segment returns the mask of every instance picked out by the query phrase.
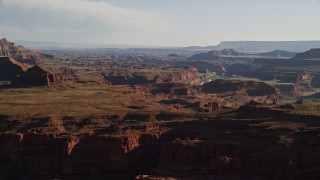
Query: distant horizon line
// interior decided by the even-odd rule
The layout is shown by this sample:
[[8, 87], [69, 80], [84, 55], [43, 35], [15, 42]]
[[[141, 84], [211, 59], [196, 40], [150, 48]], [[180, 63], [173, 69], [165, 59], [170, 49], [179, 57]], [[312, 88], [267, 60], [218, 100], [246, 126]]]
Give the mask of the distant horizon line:
[[82, 42], [73, 42], [53, 41], [40, 41], [20, 40], [15, 40], [11, 42], [13, 42], [20, 45], [19, 43], [26, 43], [35, 44], [33, 45], [39, 44], [38, 46], [42, 46], [40, 44], [48, 44], [44, 46], [50, 46], [57, 47], [57, 45], [61, 44], [61, 46], [67, 45], [70, 46], [74, 45], [87, 46], [110, 46], [105, 48], [112, 48], [113, 46], [116, 48], [128, 48], [126, 47], [133, 48], [178, 48], [199, 47], [213, 47], [218, 46], [223, 43], [230, 42], [248, 42], [246, 43], [255, 42], [320, 42], [320, 38], [319, 40], [223, 40], [216, 44], [204, 45], [157, 45], [143, 44], [139, 44], [111, 43], [102, 43]]

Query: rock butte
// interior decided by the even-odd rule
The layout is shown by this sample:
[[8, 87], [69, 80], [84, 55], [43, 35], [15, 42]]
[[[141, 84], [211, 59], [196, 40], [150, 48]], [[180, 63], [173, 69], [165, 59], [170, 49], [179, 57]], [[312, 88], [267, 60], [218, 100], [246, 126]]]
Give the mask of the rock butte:
[[30, 68], [26, 71], [21, 73], [16, 77], [14, 79], [12, 82], [12, 85], [19, 86], [51, 86], [56, 85], [63, 84], [64, 80], [64, 78], [62, 74], [54, 74], [49, 71], [45, 66], [41, 64], [38, 64]]
[[25, 49], [24, 47], [20, 45], [16, 46], [14, 43], [10, 42], [5, 38], [1, 39], [0, 40], [0, 56], [8, 56], [12, 57], [18, 61], [22, 63], [36, 64], [37, 63], [42, 59], [46, 57], [48, 58], [52, 58], [51, 56], [47, 56], [47, 55]]
[[15, 78], [16, 76], [17, 75], [22, 73], [26, 71], [27, 69], [28, 68], [24, 65], [20, 63], [11, 57], [0, 57], [0, 80], [11, 80]]

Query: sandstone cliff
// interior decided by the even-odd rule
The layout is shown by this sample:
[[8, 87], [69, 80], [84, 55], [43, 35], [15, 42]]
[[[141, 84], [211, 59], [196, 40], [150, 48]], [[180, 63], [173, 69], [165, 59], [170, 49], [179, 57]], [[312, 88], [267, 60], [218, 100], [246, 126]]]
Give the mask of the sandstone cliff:
[[[293, 114], [288, 108], [281, 105], [266, 106], [262, 104], [251, 102], [240, 109], [211, 118], [198, 120], [189, 120], [154, 122], [154, 123], [137, 121], [130, 125], [124, 121], [118, 121], [112, 125], [104, 118], [92, 117], [84, 119], [70, 118], [63, 119], [45, 118], [16, 120], [0, 115], [0, 178], [5, 179], [114, 179], [142, 179], [180, 179], [188, 178], [197, 179], [286, 179], [317, 179], [320, 166], [319, 162], [320, 158], [316, 152], [320, 151], [319, 139], [319, 128], [307, 128], [307, 124], [316, 124], [319, 116]], [[287, 106], [294, 109], [308, 108], [303, 104], [292, 104]], [[139, 176], [139, 174], [151, 174], [151, 176]]]
[[[161, 83], [175, 83], [192, 84], [199, 80], [200, 78], [197, 69], [189, 67], [187, 67], [183, 69], [181, 68], [172, 68], [173, 72], [168, 73], [165, 68], [157, 71], [159, 71], [158, 73], [154, 75], [155, 74], [150, 75], [150, 72], [139, 72], [141, 71], [132, 72], [128, 70], [115, 71], [105, 74], [105, 80], [111, 84], [112, 85], [143, 85]], [[169, 69], [170, 71], [170, 66]]]
[[248, 95], [253, 96], [264, 96], [268, 95], [275, 94], [277, 93], [277, 89], [274, 87], [263, 82], [250, 81], [232, 80], [224, 80], [220, 79], [222, 80], [217, 80], [207, 83], [206, 82], [203, 86], [203, 92], [208, 93], [220, 93], [229, 92], [242, 91], [246, 91]]
[[0, 56], [10, 56], [17, 60], [18, 61], [24, 63], [35, 64], [42, 61], [40, 60], [43, 58], [49, 57], [49, 56], [32, 51], [28, 50], [22, 46], [20, 45], [16, 45], [13, 43], [8, 41], [7, 39], [3, 38], [4, 39], [0, 39]]

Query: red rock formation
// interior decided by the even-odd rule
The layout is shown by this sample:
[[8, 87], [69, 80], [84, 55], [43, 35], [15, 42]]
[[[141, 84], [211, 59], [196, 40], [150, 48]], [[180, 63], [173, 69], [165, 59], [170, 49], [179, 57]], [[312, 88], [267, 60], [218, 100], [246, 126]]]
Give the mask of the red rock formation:
[[305, 72], [301, 73], [285, 73], [282, 75], [277, 77], [282, 81], [280, 82], [284, 82], [287, 84], [281, 84], [277, 85], [282, 93], [286, 95], [288, 95], [295, 96], [300, 95], [305, 92], [310, 92], [314, 90], [314, 86], [316, 89], [317, 85], [317, 76], [312, 74], [308, 72]]
[[17, 46], [13, 43], [6, 40], [8, 39], [2, 38], [4, 39], [0, 39], [0, 56], [11, 56], [17, 60], [21, 62], [26, 63], [35, 64], [41, 61], [42, 57], [44, 57], [45, 56], [41, 54], [36, 52], [25, 49], [24, 47], [20, 45]]
[[232, 80], [224, 80], [221, 79], [206, 83], [202, 86], [203, 88], [203, 92], [206, 93], [223, 93], [228, 92], [245, 91], [248, 95], [253, 96], [265, 96], [275, 94], [279, 93], [278, 92], [276, 88], [263, 82], [250, 81]]
[[22, 73], [26, 71], [27, 69], [28, 68], [24, 65], [18, 62], [14, 59], [11, 57], [0, 57], [0, 80], [8, 80], [10, 81], [14, 79], [17, 75]]
[[188, 67], [186, 69], [182, 69], [178, 68], [176, 69], [173, 67], [167, 67], [169, 68], [173, 68], [171, 73], [164, 72], [157, 75], [152, 74], [138, 71], [137, 72], [133, 72], [124, 70], [113, 71], [105, 75], [105, 79], [113, 85], [143, 85], [159, 83], [175, 83], [192, 84], [201, 79], [198, 73], [197, 69]]
[[190, 67], [189, 69], [183, 71], [180, 75], [176, 76], [170, 78], [169, 82], [174, 83], [181, 83], [192, 84], [199, 80], [199, 77], [198, 70], [195, 68]]
[[[2, 118], [0, 129], [0, 179], [13, 179], [5, 173], [12, 175], [18, 172], [22, 172], [16, 179], [26, 179], [25, 175], [32, 175], [41, 179], [69, 178], [86, 179], [142, 179], [148, 180], [161, 179], [182, 179], [186, 177], [196, 179], [213, 179], [217, 178], [242, 179], [293, 179], [297, 177], [305, 179], [315, 179], [320, 166], [317, 152], [319, 148], [319, 130], [313, 129], [307, 132], [265, 128], [259, 125], [272, 125], [275, 117], [280, 124], [286, 119], [304, 121], [317, 122], [319, 116], [290, 116], [280, 113], [285, 113], [287, 109], [279, 113], [279, 110], [266, 109], [263, 104], [252, 102], [250, 107], [239, 109], [237, 113], [238, 119], [241, 112], [245, 112], [243, 120], [237, 119], [226, 119], [226, 113], [221, 117], [216, 117], [212, 119], [181, 122], [177, 121], [148, 123], [143, 125], [138, 123], [123, 127], [125, 125], [95, 128], [89, 132], [75, 130], [74, 135], [69, 129], [78, 126], [78, 121], [66, 120], [48, 119], [32, 120], [25, 126], [19, 123], [6, 131], [3, 127], [7, 120]], [[279, 143], [281, 135], [288, 135], [295, 140], [286, 145]], [[89, 125], [92, 119], [88, 119], [85, 125]], [[152, 176], [144, 175], [138, 176], [136, 175], [152, 173]], [[117, 178], [113, 175], [123, 175], [122, 178]], [[164, 126], [169, 129], [158, 130]], [[13, 131], [24, 131], [19, 133]]]
[[306, 90], [312, 90], [313, 88], [311, 84], [312, 84], [312, 81], [314, 77], [311, 73], [302, 73], [300, 74], [299, 74], [296, 82], [295, 83], [295, 84], [297, 91], [305, 89]]
[[50, 72], [48, 68], [41, 64], [39, 64], [29, 69], [25, 72], [21, 74], [12, 81], [12, 84], [18, 86], [45, 86], [58, 85], [63, 83], [64, 79], [62, 75], [60, 74], [55, 74]]
[[215, 110], [222, 109], [222, 106], [220, 105], [221, 104], [213, 100], [209, 100], [206, 102], [199, 102], [197, 106], [198, 106], [199, 110], [199, 111], [204, 112], [202, 111], [208, 112], [217, 111]]
[[175, 83], [160, 83], [152, 85], [151, 89], [151, 93], [154, 95], [160, 94], [171, 95], [178, 95], [182, 96], [185, 95], [189, 95], [199, 93], [199, 88], [197, 87], [183, 84]]
[[254, 149], [254, 145], [251, 147], [247, 147], [233, 144], [212, 142], [196, 140], [187, 140], [183, 141], [179, 140], [165, 144], [162, 148], [158, 166], [154, 171], [155, 174], [178, 177], [193, 176], [200, 178], [211, 176], [214, 177], [236, 177], [246, 177], [247, 174], [251, 174], [250, 178], [267, 177], [274, 179], [288, 179], [292, 178], [288, 172], [292, 170], [292, 165], [284, 159], [275, 154], [263, 155], [259, 155], [260, 157], [253, 155], [248, 155], [249, 157], [240, 156], [246, 151], [250, 152]]
[[64, 68], [63, 71], [63, 75], [67, 76], [70, 75], [74, 75], [75, 73], [75, 71], [73, 69], [69, 68]]
[[[143, 136], [136, 134], [131, 134], [128, 136], [104, 136], [85, 134], [79, 137], [38, 131], [22, 134], [16, 134], [0, 133], [0, 146], [1, 160], [0, 164], [1, 170], [4, 161], [8, 162], [8, 169], [16, 168], [41, 177], [42, 175], [54, 177], [56, 174], [67, 175], [83, 174], [84, 173], [97, 174], [112, 171], [118, 172], [123, 171], [127, 172], [124, 179], [134, 176], [130, 174], [137, 168], [144, 168], [142, 162], [138, 162], [139, 158], [143, 158], [140, 153], [142, 150], [136, 151], [141, 146], [140, 142], [143, 137], [145, 143], [148, 143], [148, 135]], [[144, 163], [148, 165], [148, 159], [143, 159]], [[146, 147], [148, 152], [153, 143]], [[0, 179], [5, 177], [0, 171]]]

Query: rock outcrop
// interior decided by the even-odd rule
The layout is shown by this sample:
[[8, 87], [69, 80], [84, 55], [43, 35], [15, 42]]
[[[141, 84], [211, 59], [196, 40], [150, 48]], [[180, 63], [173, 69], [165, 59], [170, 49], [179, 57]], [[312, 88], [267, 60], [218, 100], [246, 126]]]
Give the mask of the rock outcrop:
[[225, 69], [223, 65], [216, 64], [204, 61], [176, 61], [171, 63], [173, 64], [171, 65], [180, 66], [188, 66], [196, 68], [199, 72], [204, 73], [208, 70], [212, 72], [214, 72], [220, 75], [224, 73], [225, 73]]
[[199, 107], [198, 111], [206, 112], [210, 112], [215, 111], [221, 109], [222, 109], [222, 107], [219, 102], [217, 102], [213, 100], [209, 100], [208, 102], [198, 102], [197, 105]]
[[207, 53], [203, 53], [197, 54], [194, 55], [189, 58], [191, 60], [218, 60], [220, 56], [240, 56], [245, 54], [236, 51], [232, 49], [225, 49], [223, 50], [213, 50]]
[[[127, 135], [102, 133], [92, 133], [88, 132], [77, 135], [70, 133], [69, 125], [75, 126], [75, 121], [68, 119], [70, 125], [65, 124], [66, 121], [48, 118], [43, 118], [39, 119], [34, 119], [32, 123], [36, 123], [38, 127], [34, 126], [26, 131], [16, 133], [4, 132], [1, 128], [0, 137], [0, 179], [29, 179], [35, 176], [41, 179], [55, 179], [62, 176], [67, 177], [72, 176], [78, 179], [89, 179], [93, 178], [104, 179], [132, 179], [138, 174], [137, 170], [145, 170], [150, 171], [153, 164], [157, 162], [158, 150], [158, 143], [159, 134], [155, 133], [135, 133], [129, 130]], [[117, 133], [117, 129], [123, 131], [118, 127], [104, 127], [104, 129], [112, 132]], [[138, 130], [146, 130], [142, 125]], [[22, 172], [17, 174], [14, 172]]]
[[17, 76], [12, 82], [12, 85], [19, 86], [49, 86], [62, 84], [64, 80], [63, 76], [60, 74], [55, 74], [50, 72], [48, 68], [41, 64], [38, 64]]
[[240, 64], [234, 63], [236, 64], [227, 65], [225, 66], [226, 72], [227, 70], [226, 74], [231, 77], [234, 76], [248, 77], [252, 78], [256, 78], [262, 80], [266, 80], [266, 81], [275, 79], [276, 75], [274, 72], [269, 72], [271, 71], [264, 67], [258, 67], [254, 66], [251, 64]]
[[152, 94], [155, 95], [159, 94], [170, 95], [186, 96], [187, 95], [196, 94], [200, 92], [199, 88], [194, 86], [191, 86], [180, 83], [157, 83], [159, 84], [155, 84], [150, 87], [151, 91]]
[[276, 77], [278, 79], [283, 83], [281, 84], [275, 85], [280, 89], [281, 93], [288, 95], [300, 95], [305, 92], [312, 92], [317, 86], [317, 79], [312, 73], [306, 72], [302, 72], [304, 73], [285, 73]]
[[268, 95], [275, 94], [277, 93], [277, 89], [274, 87], [263, 82], [250, 81], [232, 80], [225, 80], [219, 79], [208, 83], [206, 83], [202, 86], [203, 88], [203, 92], [208, 93], [223, 93], [228, 92], [245, 91], [248, 95], [253, 96], [264, 96]]
[[161, 83], [175, 83], [192, 84], [201, 79], [196, 68], [188, 67], [187, 67], [183, 69], [180, 68], [175, 71], [177, 72], [169, 72], [171, 73], [165, 72], [155, 75], [150, 75], [148, 71], [147, 73], [138, 71], [136, 72], [130, 72], [129, 70], [125, 71], [114, 71], [110, 73], [105, 74], [105, 80], [109, 83], [107, 84], [116, 85], [143, 85]]
[[[273, 179], [318, 179], [319, 163], [320, 157], [316, 152], [320, 151], [319, 136], [319, 131], [316, 127], [319, 116], [299, 115], [294, 113], [294, 109], [308, 108], [307, 104], [293, 104], [283, 110], [283, 105], [269, 106], [252, 101], [241, 108], [208, 119], [164, 121], [160, 122], [133, 122], [117, 121], [113, 125], [106, 119], [95, 117], [80, 119], [75, 117], [62, 119], [48, 118], [29, 119], [19, 120], [0, 116], [0, 179], [128, 179], [165, 180], [190, 178], [193, 179]], [[307, 122], [313, 126], [304, 131], [302, 122]]]
[[182, 73], [176, 76], [171, 76], [169, 80], [169, 82], [174, 83], [179, 83], [192, 84], [198, 80], [199, 80], [199, 76], [198, 71], [196, 68], [189, 67], [189, 68], [183, 71], [182, 72]]
[[[276, 154], [263, 155], [256, 151], [260, 148], [259, 145], [246, 146], [236, 143], [232, 144], [220, 142], [214, 142], [198, 140], [180, 140], [165, 144], [162, 148], [160, 155], [158, 167], [155, 170], [155, 174], [159, 174], [169, 176], [181, 177], [192, 176], [196, 179], [200, 178], [208, 177], [208, 179], [216, 179], [214, 177], [233, 179], [247, 179], [249, 174], [251, 174], [249, 179], [258, 179], [267, 177], [271, 179], [288, 179], [293, 178], [289, 171], [292, 171], [293, 166], [286, 158]], [[253, 153], [250, 155], [244, 152], [251, 152]], [[243, 154], [247, 154], [244, 157]]]
[[10, 56], [17, 60], [18, 61], [23, 63], [36, 64], [40, 62], [42, 58], [50, 58], [50, 56], [33, 51], [27, 49], [20, 45], [15, 45], [15, 43], [11, 42], [10, 43], [7, 39], [3, 38], [4, 39], [0, 39], [0, 56]]
[[31, 134], [12, 134], [14, 135], [4, 134], [0, 134], [1, 144], [0, 143], [1, 152], [6, 155], [1, 157], [3, 158], [16, 168], [25, 170], [30, 174], [36, 174], [40, 176], [45, 175], [55, 176], [56, 173], [68, 175], [86, 172], [96, 174], [102, 171], [115, 171], [125, 169], [133, 169], [133, 161], [131, 160], [134, 156], [129, 153], [136, 148], [139, 139], [125, 138], [94, 136], [84, 136], [83, 138], [73, 137], [61, 137], [51, 134], [29, 133]]
[[0, 80], [3, 80], [12, 81], [17, 75], [22, 73], [26, 71], [27, 69], [28, 68], [24, 65], [20, 63], [11, 57], [0, 57]]

